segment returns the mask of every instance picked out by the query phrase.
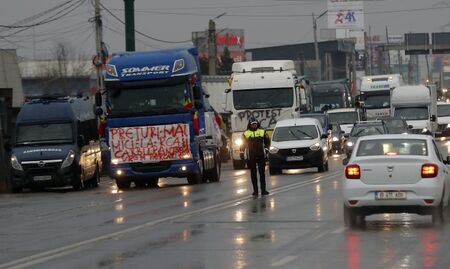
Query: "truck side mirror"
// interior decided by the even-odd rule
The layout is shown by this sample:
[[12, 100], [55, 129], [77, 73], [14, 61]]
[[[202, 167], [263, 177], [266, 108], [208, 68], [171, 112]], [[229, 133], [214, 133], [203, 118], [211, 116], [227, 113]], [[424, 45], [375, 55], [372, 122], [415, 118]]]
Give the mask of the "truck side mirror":
[[100, 91], [97, 91], [95, 95], [95, 105], [98, 107], [102, 106], [102, 95]]
[[203, 103], [201, 101], [197, 100], [195, 100], [194, 103], [194, 107], [197, 109], [202, 109], [203, 107]]
[[408, 129], [413, 129], [413, 125], [408, 125]]
[[83, 135], [79, 135], [77, 138], [77, 143], [78, 147], [81, 147], [85, 145], [85, 139]]
[[193, 91], [194, 99], [197, 100], [201, 100], [202, 96], [202, 91], [200, 87], [199, 86], [195, 86], [193, 87]]
[[436, 119], [436, 115], [432, 115], [430, 118], [430, 121], [435, 122], [436, 122], [437, 118]]
[[96, 107], [94, 113], [95, 111], [95, 115], [97, 116], [99, 116], [103, 115], [103, 109], [100, 107]]

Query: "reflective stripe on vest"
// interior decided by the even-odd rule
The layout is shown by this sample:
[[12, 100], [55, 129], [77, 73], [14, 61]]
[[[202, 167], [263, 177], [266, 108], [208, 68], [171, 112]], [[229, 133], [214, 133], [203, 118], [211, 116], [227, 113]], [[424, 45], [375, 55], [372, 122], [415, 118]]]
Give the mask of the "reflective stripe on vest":
[[244, 136], [247, 138], [253, 137], [252, 138], [260, 137], [264, 137], [264, 135], [265, 131], [262, 129], [258, 129], [255, 131], [247, 130], [244, 132]]

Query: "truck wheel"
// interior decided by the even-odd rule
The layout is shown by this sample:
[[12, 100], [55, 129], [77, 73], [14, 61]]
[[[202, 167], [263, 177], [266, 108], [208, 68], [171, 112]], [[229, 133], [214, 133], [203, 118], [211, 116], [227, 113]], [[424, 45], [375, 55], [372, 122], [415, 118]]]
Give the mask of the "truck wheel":
[[243, 169], [245, 168], [245, 161], [239, 160], [233, 160], [233, 168], [234, 170]]
[[10, 182], [11, 190], [12, 193], [20, 193], [22, 191], [22, 187], [16, 185], [12, 182]]
[[116, 184], [119, 189], [129, 189], [131, 184], [131, 181], [127, 179], [116, 179]]
[[135, 178], [134, 183], [137, 188], [143, 188], [147, 187], [147, 184], [146, 180], [142, 179], [136, 179]]
[[157, 177], [155, 178], [153, 178], [147, 179], [147, 185], [151, 188], [156, 188], [160, 186], [158, 186], [159, 178]]
[[188, 176], [187, 179], [189, 185], [193, 185], [202, 183], [202, 175], [200, 174], [195, 174]]
[[218, 154], [215, 154], [214, 157], [214, 165], [213, 169], [209, 170], [207, 174], [208, 174], [208, 178], [210, 182], [217, 182], [220, 180], [221, 170], [221, 162]]

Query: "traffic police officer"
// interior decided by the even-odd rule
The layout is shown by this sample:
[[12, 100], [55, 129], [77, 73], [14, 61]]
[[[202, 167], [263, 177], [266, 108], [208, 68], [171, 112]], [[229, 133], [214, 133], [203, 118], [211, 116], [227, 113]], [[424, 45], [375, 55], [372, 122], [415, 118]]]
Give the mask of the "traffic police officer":
[[257, 169], [256, 166], [258, 166], [260, 179], [261, 195], [268, 195], [269, 193], [266, 188], [265, 173], [265, 156], [269, 146], [269, 139], [264, 129], [260, 128], [260, 123], [253, 117], [251, 117], [248, 123], [247, 130], [243, 133], [243, 138], [245, 142], [246, 150], [245, 156], [249, 167], [251, 172], [251, 178], [254, 192], [253, 193], [254, 197], [258, 195]]

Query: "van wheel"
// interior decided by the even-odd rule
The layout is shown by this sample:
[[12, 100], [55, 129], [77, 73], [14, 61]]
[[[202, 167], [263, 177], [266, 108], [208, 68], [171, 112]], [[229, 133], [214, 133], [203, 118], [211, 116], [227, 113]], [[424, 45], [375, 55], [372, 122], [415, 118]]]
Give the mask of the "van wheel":
[[73, 180], [73, 190], [78, 191], [84, 188], [84, 183], [81, 179], [81, 168], [79, 167], [77, 167], [75, 173], [75, 178]]
[[137, 188], [145, 188], [147, 187], [147, 183], [145, 179], [136, 179], [135, 178], [134, 183]]
[[10, 186], [10, 188], [12, 193], [20, 193], [22, 191], [22, 187], [20, 186], [15, 185], [11, 180], [10, 183], [11, 188]]
[[119, 189], [129, 189], [131, 184], [131, 181], [127, 179], [116, 179], [116, 184]]

